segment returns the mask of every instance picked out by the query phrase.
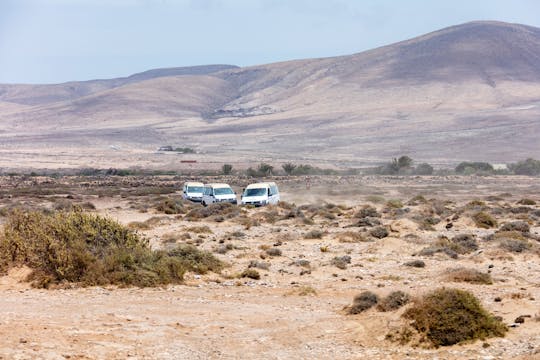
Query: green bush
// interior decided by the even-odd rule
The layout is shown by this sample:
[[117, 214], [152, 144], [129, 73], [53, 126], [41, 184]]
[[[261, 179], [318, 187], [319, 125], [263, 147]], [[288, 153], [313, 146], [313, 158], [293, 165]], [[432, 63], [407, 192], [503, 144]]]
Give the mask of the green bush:
[[415, 300], [412, 307], [406, 310], [402, 317], [412, 320], [412, 327], [424, 337], [426, 341], [436, 347], [453, 345], [464, 342], [493, 337], [503, 337], [507, 330], [503, 323], [485, 310], [475, 296], [469, 292], [455, 289], [442, 288], [433, 291], [421, 298]]
[[0, 239], [0, 263], [5, 271], [9, 266], [26, 265], [34, 271], [31, 277], [34, 286], [43, 287], [64, 282], [75, 283], [86, 286], [111, 284], [141, 286], [154, 286], [171, 283], [181, 283], [185, 271], [205, 272], [209, 270], [216, 271], [221, 270], [221, 263], [208, 253], [193, 248], [181, 247], [168, 252], [151, 250], [146, 240], [142, 239], [134, 232], [111, 219], [79, 211], [43, 213], [34, 211], [26, 212], [16, 210], [9, 215]]
[[222, 173], [225, 175], [230, 175], [232, 173], [233, 167], [231, 164], [224, 164], [222, 167]]

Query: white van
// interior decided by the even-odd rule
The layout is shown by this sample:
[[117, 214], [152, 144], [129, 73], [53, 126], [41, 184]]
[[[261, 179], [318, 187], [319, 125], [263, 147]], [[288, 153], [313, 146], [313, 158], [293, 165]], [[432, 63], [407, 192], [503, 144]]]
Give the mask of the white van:
[[213, 203], [222, 202], [228, 202], [233, 204], [237, 204], [237, 199], [236, 194], [228, 184], [205, 184], [204, 187], [202, 199], [202, 204], [205, 206]]
[[244, 205], [252, 205], [259, 206], [269, 204], [277, 204], [280, 200], [279, 190], [277, 186], [274, 182], [267, 182], [265, 183], [256, 183], [248, 185], [245, 189], [242, 195], [241, 202]]
[[204, 184], [199, 182], [186, 182], [185, 184], [184, 182], [182, 197], [183, 199], [190, 200], [196, 202], [201, 202], [203, 194]]

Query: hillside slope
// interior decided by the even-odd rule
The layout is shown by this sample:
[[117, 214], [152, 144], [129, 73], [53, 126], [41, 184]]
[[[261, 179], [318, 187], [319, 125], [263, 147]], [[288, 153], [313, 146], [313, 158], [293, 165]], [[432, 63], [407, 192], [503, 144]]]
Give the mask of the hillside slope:
[[540, 130], [540, 29], [522, 25], [493, 22], [473, 22], [444, 29], [409, 40], [353, 55], [330, 58], [300, 60], [241, 68], [225, 66], [207, 67], [189, 70], [154, 70], [122, 79], [77, 83], [71, 90], [67, 84], [20, 87], [16, 91], [8, 85], [0, 88], [1, 137], [7, 150], [15, 146], [28, 152], [30, 144], [34, 147], [76, 146], [82, 142], [95, 147], [94, 152], [105, 149], [107, 144], [122, 143], [126, 151], [152, 150], [167, 143], [196, 147], [203, 154], [200, 159], [224, 161], [293, 160], [359, 166], [407, 153], [417, 159], [439, 163], [453, 163], [464, 160], [513, 161], [529, 156], [540, 157], [540, 147], [535, 136]]

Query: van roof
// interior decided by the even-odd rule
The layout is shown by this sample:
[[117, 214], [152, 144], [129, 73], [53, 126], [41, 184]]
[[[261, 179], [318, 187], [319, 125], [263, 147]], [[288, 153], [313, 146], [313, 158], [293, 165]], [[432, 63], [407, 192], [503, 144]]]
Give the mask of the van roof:
[[230, 185], [225, 183], [213, 183], [209, 184], [207, 184], [203, 185], [206, 187], [219, 188], [230, 188]]
[[185, 182], [184, 185], [189, 186], [203, 186], [205, 185], [201, 182]]
[[275, 182], [263, 182], [259, 183], [256, 183], [250, 184], [246, 187], [247, 189], [258, 188], [267, 188], [271, 186], [276, 186]]

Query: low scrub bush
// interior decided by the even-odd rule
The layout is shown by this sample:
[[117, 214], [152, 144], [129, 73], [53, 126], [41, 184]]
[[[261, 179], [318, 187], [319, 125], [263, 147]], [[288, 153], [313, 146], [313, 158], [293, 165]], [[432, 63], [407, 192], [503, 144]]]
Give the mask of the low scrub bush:
[[455, 289], [442, 288], [433, 291], [418, 299], [414, 300], [412, 307], [406, 310], [403, 317], [412, 321], [411, 326], [422, 336], [422, 340], [436, 347], [447, 346], [479, 339], [483, 340], [492, 337], [503, 337], [507, 330], [503, 323], [485, 310], [475, 296], [469, 292]]
[[522, 221], [516, 221], [512, 222], [503, 224], [500, 228], [500, 231], [517, 231], [523, 233], [529, 233], [530, 229], [530, 227], [526, 222]]
[[365, 291], [354, 297], [353, 304], [346, 308], [347, 313], [352, 315], [361, 313], [373, 307], [378, 303], [379, 299], [377, 295], [369, 291]]
[[304, 238], [307, 239], [320, 239], [324, 236], [324, 232], [319, 230], [312, 230], [304, 234]]
[[152, 251], [146, 240], [140, 238], [136, 233], [113, 220], [81, 211], [59, 212], [50, 213], [13, 211], [9, 216], [0, 239], [0, 262], [5, 268], [10, 266], [25, 265], [33, 270], [32, 279], [34, 286], [45, 287], [63, 282], [76, 283], [84, 286], [114, 284], [120, 285], [149, 286], [181, 282], [186, 271], [204, 272], [209, 271], [219, 271], [223, 265], [210, 254], [191, 247], [182, 246], [168, 251]]
[[384, 312], [396, 310], [407, 304], [410, 300], [410, 296], [402, 291], [393, 291], [388, 295], [380, 300], [377, 306], [377, 309]]

